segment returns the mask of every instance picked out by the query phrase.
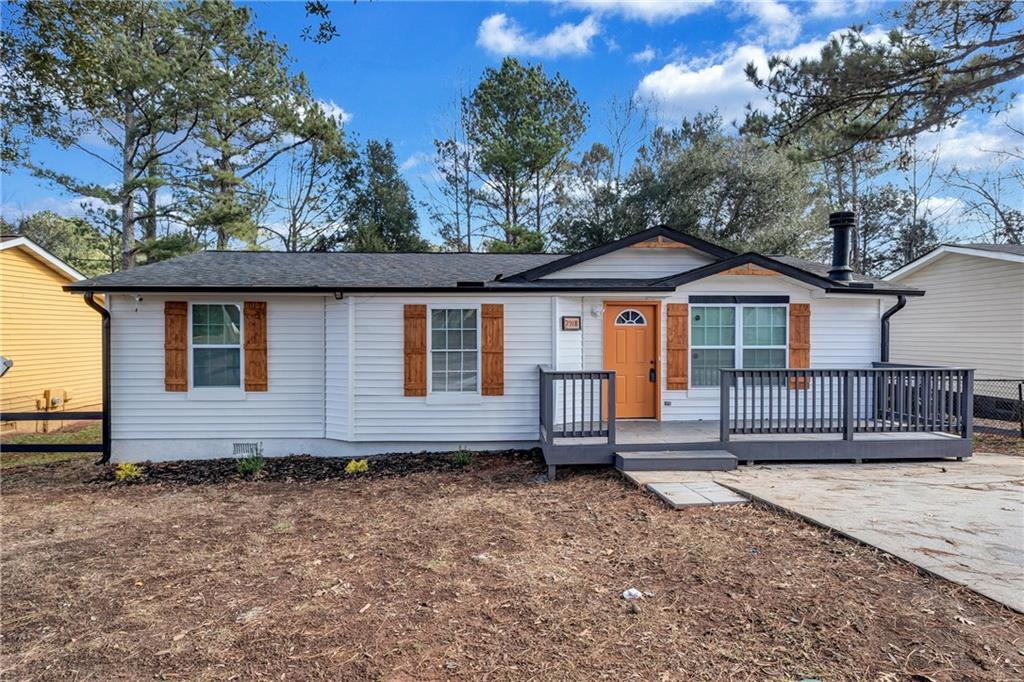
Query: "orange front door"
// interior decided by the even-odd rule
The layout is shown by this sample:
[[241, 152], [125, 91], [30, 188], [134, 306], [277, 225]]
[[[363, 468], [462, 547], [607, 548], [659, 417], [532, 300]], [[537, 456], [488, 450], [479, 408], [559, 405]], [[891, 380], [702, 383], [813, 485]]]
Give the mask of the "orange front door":
[[658, 331], [657, 304], [609, 304], [605, 306], [604, 325], [604, 343], [605, 369], [616, 371], [616, 417], [621, 418], [655, 418], [658, 395], [657, 359]]

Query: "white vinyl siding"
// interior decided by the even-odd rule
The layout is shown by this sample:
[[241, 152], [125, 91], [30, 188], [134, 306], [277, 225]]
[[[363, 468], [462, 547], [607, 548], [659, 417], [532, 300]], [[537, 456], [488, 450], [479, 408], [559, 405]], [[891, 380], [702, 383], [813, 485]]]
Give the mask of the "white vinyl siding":
[[[225, 296], [167, 295], [146, 294], [139, 303], [131, 296], [111, 295], [111, 410], [113, 439], [229, 438], [248, 441], [264, 438], [322, 438], [324, 428], [324, 318], [322, 297], [241, 296], [230, 298], [240, 305], [246, 300], [267, 300], [269, 383], [267, 392], [238, 392], [236, 399], [203, 399], [194, 393], [166, 392], [164, 385], [164, 300], [225, 303]], [[211, 453], [211, 456], [227, 456], [231, 453]]]
[[[550, 365], [552, 356], [552, 298], [545, 296], [503, 297], [491, 300], [476, 298], [413, 295], [381, 296], [356, 297], [355, 350], [354, 441], [422, 442], [437, 441], [459, 442], [536, 440], [538, 436], [538, 365]], [[505, 353], [505, 392], [503, 396], [457, 395], [404, 396], [403, 307], [406, 303], [442, 307], [473, 307], [486, 302], [502, 303], [504, 307]]]
[[349, 413], [350, 409], [349, 394], [350, 337], [349, 332], [350, 312], [350, 299], [346, 298], [340, 301], [331, 298], [325, 300], [326, 357], [325, 369], [326, 379], [325, 412], [326, 418], [325, 437], [343, 440], [349, 439]]
[[624, 248], [546, 275], [542, 279], [608, 278], [617, 279], [644, 279], [669, 276], [707, 265], [712, 262], [713, 258], [695, 249], [689, 248]]
[[895, 362], [976, 368], [976, 379], [1024, 378], [1024, 263], [960, 254], [946, 254], [899, 279], [898, 284], [925, 289], [925, 297], [909, 297], [907, 307], [891, 318], [891, 359]]

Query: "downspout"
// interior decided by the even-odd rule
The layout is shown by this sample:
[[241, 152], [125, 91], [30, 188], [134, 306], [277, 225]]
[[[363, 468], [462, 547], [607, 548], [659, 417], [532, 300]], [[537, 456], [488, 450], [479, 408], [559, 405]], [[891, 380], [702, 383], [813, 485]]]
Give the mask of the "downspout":
[[902, 295], [898, 295], [896, 304], [892, 307], [883, 313], [881, 320], [881, 362], [889, 362], [890, 350], [890, 318], [905, 307], [907, 302], [906, 296]]
[[110, 390], [110, 312], [102, 305], [94, 300], [94, 291], [86, 291], [84, 295], [85, 303], [98, 312], [102, 318], [102, 349], [101, 353], [102, 373], [102, 391], [101, 395], [102, 407], [102, 439], [103, 449], [101, 458], [95, 464], [105, 464], [109, 462], [111, 455], [111, 441]]

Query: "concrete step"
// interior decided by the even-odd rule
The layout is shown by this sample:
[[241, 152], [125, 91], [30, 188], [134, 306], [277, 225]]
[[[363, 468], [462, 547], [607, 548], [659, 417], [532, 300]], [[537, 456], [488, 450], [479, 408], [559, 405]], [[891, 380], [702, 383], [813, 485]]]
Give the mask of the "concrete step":
[[620, 471], [724, 471], [737, 469], [737, 458], [727, 451], [719, 450], [684, 451], [676, 450], [645, 452], [618, 452], [615, 456], [615, 466]]

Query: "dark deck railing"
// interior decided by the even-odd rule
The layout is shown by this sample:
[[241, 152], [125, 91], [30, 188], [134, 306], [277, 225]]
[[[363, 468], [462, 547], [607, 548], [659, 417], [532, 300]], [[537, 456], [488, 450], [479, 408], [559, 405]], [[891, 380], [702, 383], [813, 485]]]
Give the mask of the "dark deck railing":
[[606, 438], [609, 444], [615, 444], [615, 373], [611, 371], [556, 371], [542, 365], [539, 369], [540, 387], [540, 425], [542, 442], [551, 445], [555, 438]]
[[851, 441], [856, 433], [930, 432], [955, 434], [967, 439], [973, 435], [973, 369], [921, 367], [881, 364], [872, 368], [838, 369], [721, 369], [720, 397], [721, 441], [727, 441], [732, 434], [836, 433]]

